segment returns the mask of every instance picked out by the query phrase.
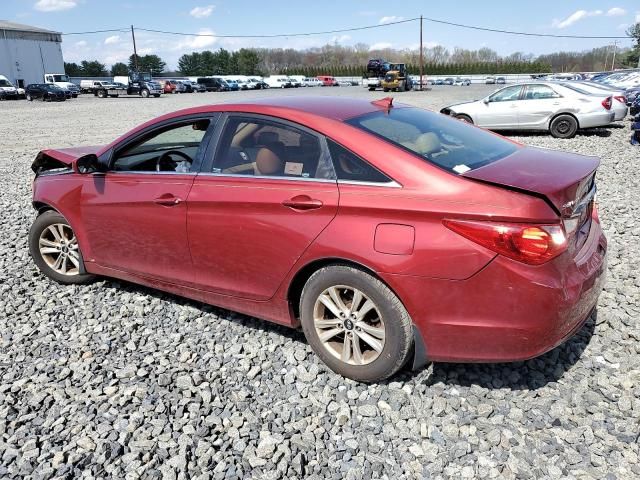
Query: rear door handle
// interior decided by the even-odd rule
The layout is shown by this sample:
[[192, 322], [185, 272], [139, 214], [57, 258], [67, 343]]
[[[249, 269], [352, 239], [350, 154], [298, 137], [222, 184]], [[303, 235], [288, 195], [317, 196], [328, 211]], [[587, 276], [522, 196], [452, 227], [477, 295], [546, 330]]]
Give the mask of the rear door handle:
[[295, 210], [311, 210], [320, 208], [323, 204], [321, 200], [313, 199], [306, 195], [298, 195], [288, 200], [284, 200], [281, 204], [285, 206]]
[[153, 200], [155, 204], [166, 206], [174, 206], [179, 205], [182, 201], [182, 199], [171, 194], [165, 194]]

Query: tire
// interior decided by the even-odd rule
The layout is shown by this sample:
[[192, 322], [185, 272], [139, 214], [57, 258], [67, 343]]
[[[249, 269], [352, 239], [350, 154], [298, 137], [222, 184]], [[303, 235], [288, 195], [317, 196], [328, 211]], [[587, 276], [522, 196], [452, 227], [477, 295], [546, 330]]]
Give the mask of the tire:
[[150, 94], [149, 90], [145, 89], [144, 89], [140, 91], [140, 96], [143, 98], [148, 98]]
[[74, 232], [64, 217], [55, 211], [46, 211], [36, 218], [29, 231], [29, 250], [35, 264], [44, 275], [62, 284], [80, 284], [87, 283], [93, 280], [96, 276], [85, 273], [83, 258], [78, 246]]
[[554, 138], [561, 138], [566, 139], [574, 137], [578, 129], [578, 122], [573, 116], [565, 114], [561, 114], [556, 117], [551, 121], [549, 129], [551, 134]]
[[42, 97], [42, 101], [44, 102], [48, 101], [48, 95], [46, 94], [45, 93]]
[[[412, 350], [412, 322], [407, 311], [392, 291], [382, 282], [364, 271], [344, 265], [331, 265], [316, 271], [309, 279], [303, 288], [300, 304], [300, 314], [303, 331], [309, 343], [315, 352], [330, 369], [339, 374], [357, 381], [366, 382], [377, 382], [392, 376], [406, 364]], [[320, 298], [328, 299], [333, 306], [339, 303], [330, 299], [338, 295], [346, 310], [340, 318]], [[350, 309], [357, 292], [361, 297], [358, 310], [365, 314], [360, 320]], [[371, 301], [374, 307], [365, 311], [364, 307]], [[318, 326], [318, 321], [325, 322], [323, 326]], [[330, 336], [323, 340], [322, 333]]]
[[383, 92], [387, 92], [390, 90], [387, 88], [383, 88]]
[[97, 96], [100, 98], [106, 98], [107, 96], [105, 91], [104, 90], [100, 90], [97, 92]]
[[160, 96], [160, 94], [154, 94], [155, 99], [156, 98], [159, 98]]
[[33, 97], [29, 94], [26, 94], [26, 97], [25, 97], [27, 101], [33, 101]]
[[468, 115], [464, 114], [458, 114], [454, 116], [456, 117], [455, 118], [464, 122], [472, 124], [474, 123], [472, 119]]
[[375, 88], [374, 87], [370, 87], [369, 90], [370, 91], [375, 91]]

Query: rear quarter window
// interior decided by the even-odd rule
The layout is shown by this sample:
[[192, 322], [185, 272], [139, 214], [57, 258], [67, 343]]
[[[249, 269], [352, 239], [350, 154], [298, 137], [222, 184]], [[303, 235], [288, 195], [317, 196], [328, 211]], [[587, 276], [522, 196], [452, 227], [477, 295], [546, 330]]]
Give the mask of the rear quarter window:
[[379, 111], [348, 119], [347, 123], [381, 138], [416, 155], [426, 161], [454, 173], [461, 174], [499, 160], [513, 153], [518, 149], [517, 145], [497, 135], [444, 115], [417, 108], [408, 107], [392, 108], [389, 112]]

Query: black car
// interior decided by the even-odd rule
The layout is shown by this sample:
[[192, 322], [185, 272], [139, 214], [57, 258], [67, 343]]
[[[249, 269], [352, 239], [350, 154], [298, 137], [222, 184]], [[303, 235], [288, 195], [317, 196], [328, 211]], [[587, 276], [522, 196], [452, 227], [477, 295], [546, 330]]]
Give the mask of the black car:
[[640, 114], [640, 96], [639, 94], [631, 104], [630, 109], [630, 114], [633, 116]]
[[205, 86], [207, 92], [212, 92], [229, 91], [229, 86], [217, 78], [206, 77], [202, 77], [197, 79], [197, 83]]
[[185, 88], [184, 93], [192, 93], [196, 90], [190, 81], [186, 80], [178, 80], [177, 82], [183, 85], [184, 85]]
[[37, 99], [41, 99], [44, 101], [66, 101], [66, 94], [64, 90], [57, 86], [52, 84], [31, 84], [26, 87], [25, 91], [26, 99], [30, 101]]
[[635, 100], [639, 97], [640, 97], [640, 87], [632, 87], [625, 90], [625, 94], [626, 100], [628, 106], [631, 106]]

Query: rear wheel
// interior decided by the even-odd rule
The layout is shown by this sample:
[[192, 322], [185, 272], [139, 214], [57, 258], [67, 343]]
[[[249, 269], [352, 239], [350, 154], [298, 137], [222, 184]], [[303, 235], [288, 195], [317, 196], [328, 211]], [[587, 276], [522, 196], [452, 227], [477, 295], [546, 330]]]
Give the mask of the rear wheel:
[[303, 330], [308, 341], [318, 356], [335, 372], [358, 381], [367, 382], [377, 382], [394, 375], [408, 360], [412, 344], [412, 322], [402, 303], [384, 283], [366, 272], [344, 265], [334, 265], [320, 269], [309, 278], [303, 290], [300, 305], [300, 314]]
[[30, 94], [26, 94], [26, 100], [29, 101], [33, 101], [33, 99], [31, 95]]
[[570, 138], [574, 137], [577, 131], [578, 127], [577, 120], [573, 116], [564, 114], [556, 117], [551, 121], [550, 128], [550, 132], [553, 137], [558, 138]]
[[104, 90], [100, 90], [97, 92], [97, 96], [100, 98], [105, 98], [107, 95], [105, 91]]
[[85, 273], [84, 264], [75, 233], [64, 217], [55, 211], [47, 211], [36, 218], [29, 231], [29, 249], [34, 262], [43, 274], [59, 283], [68, 284], [75, 284], [86, 283], [94, 279], [94, 275]]
[[473, 120], [468, 115], [464, 114], [459, 114], [455, 115], [455, 118], [468, 123], [473, 124]]
[[140, 93], [141, 97], [146, 98], [148, 98], [150, 93], [149, 90], [145, 89], [142, 89]]

